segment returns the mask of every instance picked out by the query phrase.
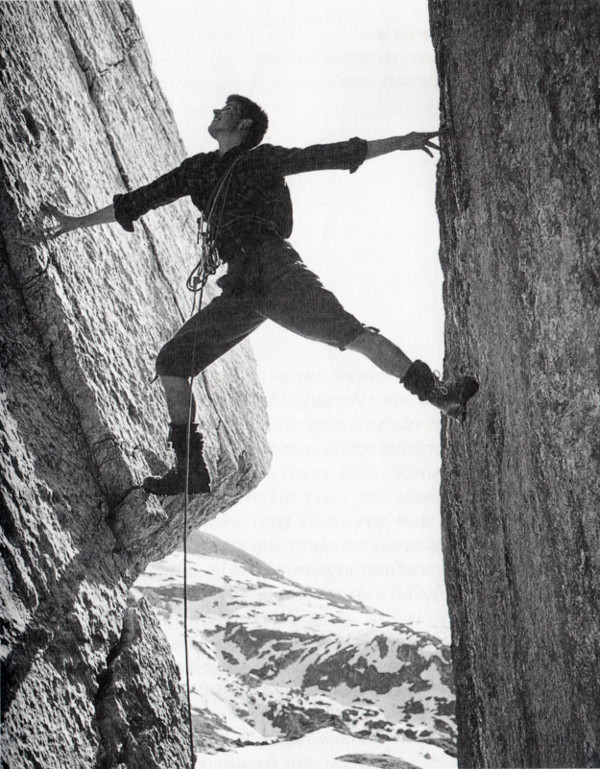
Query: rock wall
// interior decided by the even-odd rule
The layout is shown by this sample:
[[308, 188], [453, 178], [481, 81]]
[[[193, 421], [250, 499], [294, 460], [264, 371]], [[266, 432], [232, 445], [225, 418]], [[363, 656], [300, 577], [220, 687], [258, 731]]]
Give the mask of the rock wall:
[[[190, 313], [191, 301], [182, 286], [195, 261], [195, 210], [187, 200], [150, 213], [130, 235], [115, 224], [76, 232], [48, 242], [42, 236], [41, 205], [48, 200], [74, 215], [105, 206], [116, 192], [137, 187], [176, 166], [185, 154], [170, 112], [151, 70], [149, 56], [130, 2], [0, 3], [0, 272], [0, 356], [2, 439], [2, 576], [0, 580], [4, 626], [2, 693], [4, 763], [12, 769], [45, 766], [77, 767], [114, 766], [126, 755], [127, 766], [183, 766], [181, 739], [167, 719], [160, 735], [148, 730], [143, 747], [135, 735], [148, 706], [144, 696], [118, 704], [121, 730], [129, 723], [134, 738], [125, 748], [105, 725], [107, 668], [138, 636], [122, 632], [129, 586], [148, 562], [169, 553], [183, 534], [183, 500], [178, 496], [165, 505], [137, 490], [122, 501], [124, 492], [150, 472], [162, 472], [172, 461], [166, 445], [167, 413], [156, 383], [152, 385], [154, 353]], [[249, 348], [242, 345], [196, 380], [195, 393], [215, 494], [193, 497], [189, 512], [189, 530], [228, 508], [258, 483], [270, 465], [265, 404]], [[152, 686], [161, 691], [175, 667], [145, 672], [132, 688]], [[145, 615], [139, 631], [154, 638], [151, 617]], [[175, 691], [180, 684], [176, 676], [168, 680]]]
[[132, 601], [125, 614], [120, 642], [111, 652], [106, 670], [102, 675], [96, 699], [96, 709], [98, 728], [102, 739], [96, 766], [103, 768], [121, 766], [131, 769], [150, 767], [186, 767], [191, 763], [187, 708], [181, 687], [177, 685], [179, 674], [169, 644], [156, 622], [155, 614], [144, 598], [136, 602]]
[[445, 274], [447, 371], [477, 372], [482, 385], [465, 426], [444, 424], [442, 438], [443, 468], [442, 489], [443, 543], [456, 675], [460, 766], [597, 766], [600, 741], [600, 578], [599, 525], [600, 479], [600, 259], [599, 6], [594, 2], [571, 3], [552, 1], [488, 3], [430, 0], [431, 26], [440, 80], [442, 120], [446, 130], [439, 168], [438, 206], [441, 223], [441, 257]]

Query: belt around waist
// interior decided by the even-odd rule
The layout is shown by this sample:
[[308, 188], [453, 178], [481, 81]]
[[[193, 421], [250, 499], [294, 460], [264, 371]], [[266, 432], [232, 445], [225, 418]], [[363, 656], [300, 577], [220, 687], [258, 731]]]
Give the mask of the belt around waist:
[[275, 243], [280, 244], [285, 241], [277, 234], [273, 232], [266, 232], [259, 235], [253, 235], [225, 238], [222, 240], [218, 240], [216, 244], [220, 259], [224, 262], [230, 262], [250, 253], [255, 250]]

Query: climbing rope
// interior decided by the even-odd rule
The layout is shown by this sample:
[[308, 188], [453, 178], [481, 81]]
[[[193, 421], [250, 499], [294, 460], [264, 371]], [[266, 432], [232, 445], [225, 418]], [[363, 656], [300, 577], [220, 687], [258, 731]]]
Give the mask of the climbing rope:
[[[239, 155], [230, 165], [208, 204], [208, 214], [205, 219], [201, 214], [198, 220], [197, 244], [200, 248], [200, 258], [186, 281], [186, 288], [194, 294], [190, 318], [202, 309], [203, 292], [209, 276], [215, 274], [220, 264], [220, 260], [215, 242], [215, 236], [219, 231], [233, 169], [243, 155]], [[184, 646], [186, 685], [190, 742], [190, 768], [195, 769], [195, 750], [193, 730], [189, 661], [188, 634], [187, 558], [187, 540], [189, 497], [189, 460], [193, 397], [194, 375], [190, 379], [186, 439], [186, 457], [184, 499], [183, 544], [183, 600]], [[222, 195], [223, 197], [219, 218], [215, 227], [212, 222], [217, 202]], [[193, 340], [191, 369], [194, 370], [196, 353], [197, 329], [196, 327]]]

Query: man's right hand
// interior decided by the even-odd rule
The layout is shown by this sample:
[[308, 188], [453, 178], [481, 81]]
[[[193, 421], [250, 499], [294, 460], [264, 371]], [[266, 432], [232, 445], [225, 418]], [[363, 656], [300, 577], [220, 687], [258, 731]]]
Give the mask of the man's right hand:
[[43, 231], [46, 238], [51, 239], [71, 231], [78, 229], [90, 227], [102, 224], [115, 222], [114, 208], [112, 204], [87, 215], [76, 217], [65, 214], [51, 204], [45, 203], [41, 208], [43, 214], [53, 217], [59, 224], [44, 229]]
[[81, 218], [70, 216], [62, 212], [52, 204], [44, 203], [40, 209], [44, 215], [53, 217], [59, 223], [52, 226], [46, 227], [43, 230], [44, 236], [48, 239], [52, 239], [73, 230], [78, 229], [81, 225]]

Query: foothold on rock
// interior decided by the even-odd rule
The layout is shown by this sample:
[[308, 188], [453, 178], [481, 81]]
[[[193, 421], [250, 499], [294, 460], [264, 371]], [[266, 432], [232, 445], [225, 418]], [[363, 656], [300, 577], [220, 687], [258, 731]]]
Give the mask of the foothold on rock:
[[27, 129], [34, 139], [36, 143], [39, 143], [41, 138], [41, 131], [30, 109], [25, 107], [22, 112], [25, 122]]

